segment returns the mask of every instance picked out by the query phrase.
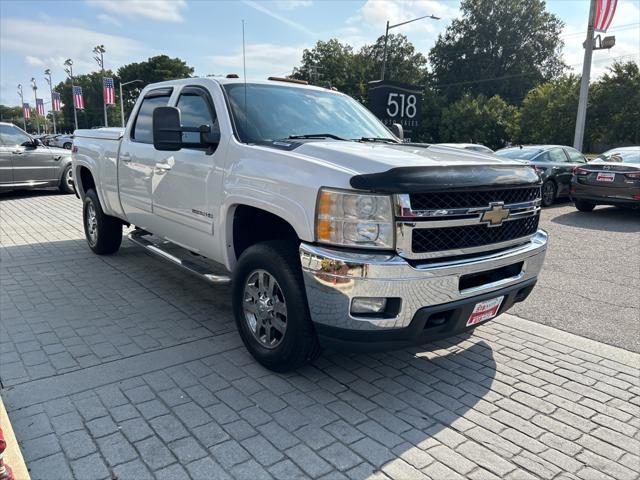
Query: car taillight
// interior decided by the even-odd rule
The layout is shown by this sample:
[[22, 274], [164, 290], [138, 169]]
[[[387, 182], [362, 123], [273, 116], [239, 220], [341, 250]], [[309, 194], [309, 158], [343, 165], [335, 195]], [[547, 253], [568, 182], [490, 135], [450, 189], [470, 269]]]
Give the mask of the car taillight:
[[640, 179], [640, 171], [638, 172], [627, 173], [624, 175], [628, 178], [633, 179]]
[[590, 171], [581, 167], [574, 167], [573, 172], [574, 175], [586, 175], [590, 173]]

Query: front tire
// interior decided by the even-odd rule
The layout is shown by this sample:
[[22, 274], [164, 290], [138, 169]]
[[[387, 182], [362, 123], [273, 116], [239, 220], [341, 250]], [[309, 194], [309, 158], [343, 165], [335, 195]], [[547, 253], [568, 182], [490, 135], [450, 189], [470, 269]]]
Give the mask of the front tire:
[[557, 196], [557, 187], [554, 181], [548, 179], [542, 186], [542, 200], [541, 202], [543, 207], [548, 207], [552, 205], [555, 201]]
[[69, 150], [73, 149], [72, 148], [72, 144], [71, 142], [67, 142], [63, 144], [63, 148]]
[[595, 207], [595, 203], [590, 202], [582, 200], [574, 200], [574, 204], [577, 210], [584, 212], [588, 212], [592, 211]]
[[69, 194], [74, 193], [74, 187], [72, 175], [72, 166], [70, 163], [65, 169], [62, 175], [61, 181], [60, 182], [59, 189], [61, 192]]
[[311, 321], [296, 243], [283, 241], [270, 241], [251, 246], [243, 252], [233, 273], [232, 292], [234, 315], [238, 330], [246, 347], [255, 359], [266, 368], [278, 372], [284, 372], [293, 370], [316, 358], [320, 352], [320, 346]]
[[115, 253], [120, 247], [122, 240], [122, 222], [117, 218], [106, 215], [102, 209], [97, 195], [95, 190], [91, 189], [86, 192], [83, 204], [83, 221], [86, 239], [92, 251], [100, 255], [105, 255]]

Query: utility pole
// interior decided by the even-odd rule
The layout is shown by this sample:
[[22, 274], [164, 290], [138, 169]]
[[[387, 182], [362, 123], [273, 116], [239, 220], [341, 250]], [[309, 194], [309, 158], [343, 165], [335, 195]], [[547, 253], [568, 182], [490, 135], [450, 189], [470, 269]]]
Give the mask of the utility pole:
[[143, 82], [142, 80], [136, 79], [138, 80], [134, 80], [127, 82], [123, 83], [121, 82], [119, 86], [120, 98], [121, 115], [122, 127], [125, 128], [125, 116], [124, 112], [123, 93], [123, 86], [133, 83], [138, 82]]
[[38, 136], [40, 134], [39, 121], [38, 116], [37, 95], [37, 87], [35, 78], [32, 77], [31, 82], [32, 87], [34, 94], [34, 100], [36, 108], [35, 111], [35, 118]]
[[65, 71], [70, 79], [72, 88], [72, 102], [73, 106], [74, 118], [75, 130], [79, 129], [78, 128], [77, 110], [74, 98], [74, 80], [72, 67], [74, 62], [70, 59], [67, 59], [64, 63], [65, 67]]
[[23, 128], [26, 132], [27, 127], [26, 126], [26, 121], [24, 113], [24, 106], [23, 89], [21, 84], [17, 84], [17, 90], [19, 95], [21, 99], [21, 103], [20, 105], [22, 109], [23, 115], [22, 114], [23, 120]]
[[50, 88], [51, 110], [53, 125], [54, 134], [57, 134], [56, 120], [55, 113], [56, 113], [54, 108], [53, 107], [53, 95], [52, 84], [51, 73], [50, 69], [46, 69], [44, 73], [45, 75], [45, 79], [48, 83]]
[[381, 80], [385, 80], [385, 76], [387, 57], [387, 50], [388, 38], [389, 30], [403, 25], [417, 21], [423, 19], [428, 18], [436, 20], [439, 20], [440, 18], [433, 15], [426, 15], [417, 18], [396, 24], [392, 25], [389, 24], [389, 21], [386, 22], [386, 27], [384, 44], [383, 55], [383, 60], [381, 72]]
[[594, 29], [596, 0], [591, 0], [590, 5], [587, 33], [587, 37], [584, 45], [585, 49], [582, 74], [580, 87], [579, 100], [576, 121], [574, 140], [573, 147], [579, 151], [582, 151], [585, 127], [588, 96], [594, 37]]
[[104, 77], [105, 73], [104, 66], [104, 60], [103, 56], [106, 51], [104, 45], [99, 45], [93, 48], [93, 53], [97, 54], [94, 58], [101, 69], [103, 84], [103, 100], [104, 122], [104, 126], [108, 127], [107, 111], [107, 107], [106, 102], [104, 96]]

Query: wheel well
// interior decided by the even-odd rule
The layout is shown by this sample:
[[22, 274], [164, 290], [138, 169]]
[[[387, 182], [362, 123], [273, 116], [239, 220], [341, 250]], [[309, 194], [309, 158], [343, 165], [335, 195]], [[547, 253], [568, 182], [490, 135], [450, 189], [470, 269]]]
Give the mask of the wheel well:
[[92, 175], [90, 170], [85, 167], [80, 167], [79, 171], [80, 175], [80, 181], [83, 193], [85, 193], [92, 188], [95, 189], [95, 182]]
[[282, 239], [300, 241], [293, 227], [286, 221], [280, 217], [264, 210], [257, 208], [244, 205], [241, 205], [235, 208], [233, 223], [233, 245], [235, 254], [237, 259], [250, 246], [263, 241]]

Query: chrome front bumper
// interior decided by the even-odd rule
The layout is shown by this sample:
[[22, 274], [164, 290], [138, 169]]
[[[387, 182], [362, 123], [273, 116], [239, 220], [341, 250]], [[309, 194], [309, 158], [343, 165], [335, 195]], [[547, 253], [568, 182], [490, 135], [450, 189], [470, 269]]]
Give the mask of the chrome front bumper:
[[[300, 255], [307, 296], [312, 320], [318, 325], [336, 329], [368, 331], [383, 331], [408, 327], [419, 310], [428, 307], [460, 301], [528, 282], [534, 282], [543, 265], [548, 236], [543, 230], [538, 230], [531, 240], [524, 244], [500, 252], [440, 263], [431, 263], [414, 266], [398, 255], [375, 253], [354, 253], [302, 243], [300, 247]], [[354, 297], [380, 297], [400, 299], [400, 312], [391, 318], [374, 318], [351, 315], [351, 302]], [[483, 272], [519, 263], [524, 262], [521, 271], [513, 276], [466, 289], [460, 290], [460, 278], [464, 275]]]

